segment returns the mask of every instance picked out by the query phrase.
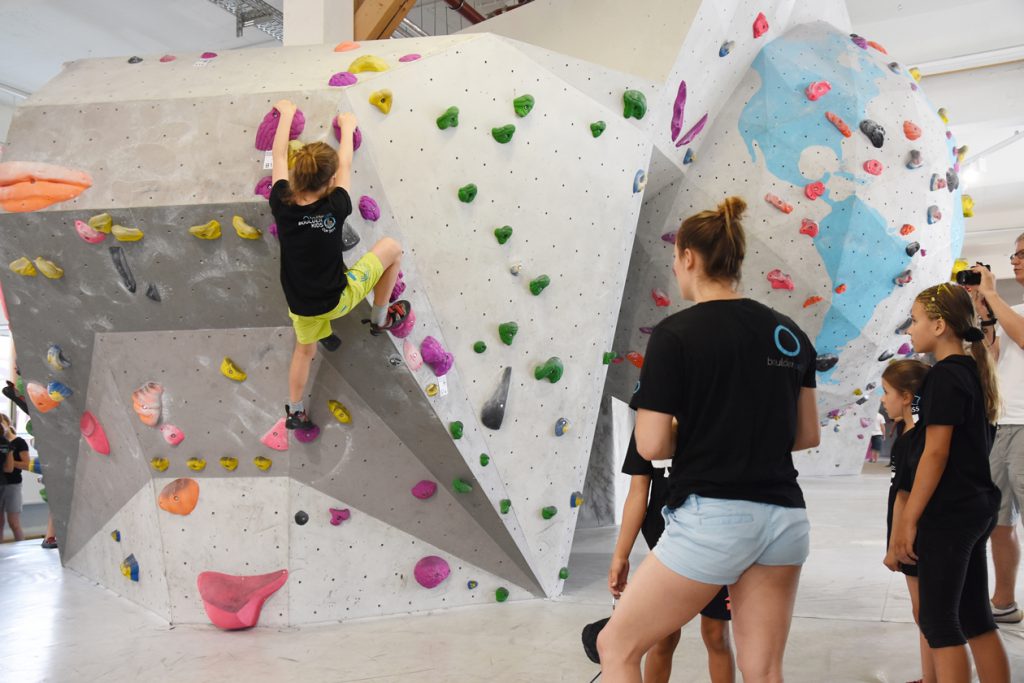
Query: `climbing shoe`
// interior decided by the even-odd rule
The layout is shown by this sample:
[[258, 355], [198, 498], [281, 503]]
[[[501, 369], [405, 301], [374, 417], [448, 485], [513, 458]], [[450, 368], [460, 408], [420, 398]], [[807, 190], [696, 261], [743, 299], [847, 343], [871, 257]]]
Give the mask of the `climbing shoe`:
[[17, 389], [13, 383], [8, 380], [5, 387], [2, 390], [2, 395], [14, 402], [22, 411], [28, 414], [29, 412], [25, 398], [23, 395], [19, 395]]
[[377, 325], [368, 319], [361, 321], [365, 324], [369, 322], [371, 335], [378, 336], [391, 329], [395, 328], [404, 323], [412, 311], [411, 304], [405, 300], [399, 300], [389, 306], [384, 325]]
[[290, 430], [300, 429], [307, 430], [313, 429], [315, 425], [310, 419], [306, 411], [291, 412], [286, 404], [286, 428]]
[[331, 352], [335, 351], [340, 347], [342, 340], [336, 335], [333, 333], [327, 337], [320, 339], [319, 343], [326, 351]]

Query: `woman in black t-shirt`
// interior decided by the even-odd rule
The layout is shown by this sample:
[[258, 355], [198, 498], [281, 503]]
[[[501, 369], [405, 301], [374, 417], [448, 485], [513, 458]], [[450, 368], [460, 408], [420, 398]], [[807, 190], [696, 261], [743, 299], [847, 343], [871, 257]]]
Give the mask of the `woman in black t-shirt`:
[[25, 540], [21, 520], [23, 506], [22, 491], [22, 471], [31, 470], [31, 458], [27, 442], [16, 434], [8, 415], [0, 413], [0, 431], [3, 440], [0, 444], [0, 453], [8, 452], [12, 458], [12, 471], [4, 473], [5, 484], [0, 501], [0, 538], [4, 528], [4, 521], [11, 530], [15, 541]]
[[817, 446], [821, 437], [815, 398], [815, 352], [809, 339], [791, 319], [736, 292], [745, 251], [745, 239], [740, 218], [747, 205], [740, 198], [729, 197], [715, 211], [704, 211], [685, 220], [677, 233], [673, 267], [681, 295], [696, 305], [666, 318], [652, 332], [640, 378], [631, 405], [637, 412], [635, 435], [639, 455], [648, 460], [673, 459], [665, 508], [665, 529], [653, 551], [636, 572], [598, 640], [603, 677], [610, 682], [638, 681], [642, 655], [653, 645], [691, 620], [725, 585], [729, 586], [732, 620], [739, 667], [746, 679], [781, 678], [782, 664], [801, 567], [809, 551], [809, 526], [791, 451]]
[[[914, 433], [907, 476], [899, 481], [900, 489], [911, 491], [893, 529], [891, 552], [900, 563], [918, 565], [920, 600], [920, 627], [930, 647], [938, 679], [946, 683], [969, 683], [972, 673], [965, 645], [970, 644], [980, 679], [986, 683], [1001, 683], [1010, 681], [1008, 660], [989, 606], [986, 543], [995, 523], [1000, 496], [991, 479], [989, 456], [993, 424], [998, 416], [999, 402], [993, 366], [986, 350], [970, 295], [960, 286], [945, 283], [922, 291], [913, 304], [909, 332], [915, 352], [933, 353], [937, 361], [922, 383], [919, 418]], [[971, 356], [965, 355], [965, 341], [971, 345]]]

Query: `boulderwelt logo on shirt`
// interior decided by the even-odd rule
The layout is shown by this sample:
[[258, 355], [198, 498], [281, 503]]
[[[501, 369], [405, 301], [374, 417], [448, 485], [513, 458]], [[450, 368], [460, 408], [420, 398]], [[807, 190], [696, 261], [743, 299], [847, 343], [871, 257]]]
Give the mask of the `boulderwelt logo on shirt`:
[[801, 350], [801, 344], [797, 335], [784, 325], [779, 324], [774, 330], [774, 344], [778, 352], [782, 353], [782, 357], [768, 356], [767, 363], [768, 367], [802, 370], [802, 365], [798, 360]]
[[333, 233], [336, 228], [336, 220], [332, 213], [323, 215], [305, 216], [298, 222], [298, 227], [305, 228], [317, 229], [327, 234]]

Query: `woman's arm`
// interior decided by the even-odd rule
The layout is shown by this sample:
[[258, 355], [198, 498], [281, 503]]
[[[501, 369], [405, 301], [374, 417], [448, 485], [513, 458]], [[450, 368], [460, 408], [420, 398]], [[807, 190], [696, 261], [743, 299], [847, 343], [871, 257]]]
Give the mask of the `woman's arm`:
[[353, 136], [357, 123], [355, 114], [351, 112], [346, 112], [338, 116], [338, 122], [341, 133], [338, 150], [338, 170], [335, 177], [335, 187], [341, 187], [350, 193], [352, 158], [353, 160]]
[[637, 412], [636, 426], [634, 432], [638, 451], [645, 460], [661, 460], [674, 458], [676, 449], [677, 431], [673, 423], [675, 418], [671, 415], [641, 408]]
[[918, 522], [939, 483], [948, 461], [951, 440], [954, 426], [950, 425], [928, 425], [926, 429], [924, 450], [921, 456], [914, 479], [911, 492], [902, 511], [902, 517], [898, 531], [894, 523], [893, 538], [896, 556], [903, 564], [911, 564], [918, 560], [913, 548]]
[[797, 415], [797, 430], [792, 450], [797, 451], [817, 447], [820, 443], [820, 427], [816, 399], [816, 390], [808, 387], [802, 387], [798, 398]]
[[626, 585], [629, 571], [629, 557], [646, 515], [651, 477], [644, 475], [632, 475], [630, 482], [630, 487], [624, 506], [622, 523], [614, 551], [609, 571], [609, 589], [614, 598], [619, 598]]
[[14, 468], [13, 455], [11, 451], [7, 451], [4, 457], [2, 470], [5, 474], [13, 472]]
[[275, 184], [280, 180], [287, 180], [289, 176], [288, 171], [288, 148], [291, 124], [296, 111], [296, 106], [290, 100], [284, 99], [277, 102], [274, 107], [279, 112], [279, 120], [273, 143], [272, 152], [273, 161], [272, 180]]

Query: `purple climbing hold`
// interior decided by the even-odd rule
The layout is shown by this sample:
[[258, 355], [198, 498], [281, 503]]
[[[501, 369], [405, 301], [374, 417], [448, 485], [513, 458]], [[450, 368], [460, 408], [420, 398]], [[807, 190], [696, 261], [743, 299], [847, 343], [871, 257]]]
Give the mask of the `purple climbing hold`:
[[[257, 150], [267, 151], [272, 149], [274, 137], [277, 130], [280, 114], [275, 107], [264, 116], [264, 117], [257, 130], [256, 137], [255, 146]], [[302, 132], [305, 124], [305, 118], [301, 110], [297, 109], [293, 118], [289, 132], [289, 139], [297, 139]]]
[[380, 217], [381, 214], [380, 209], [376, 201], [372, 198], [366, 195], [362, 195], [359, 201], [358, 206], [361, 215], [365, 220], [373, 222], [377, 221]]
[[398, 62], [403, 62], [403, 63], [415, 61], [420, 59], [421, 55], [417, 53], [410, 53], [399, 58]]
[[677, 232], [667, 232], [662, 235], [661, 238], [664, 241], [672, 244], [676, 243]]
[[421, 354], [425, 363], [431, 366], [435, 375], [439, 377], [445, 375], [451, 368], [454, 360], [453, 355], [445, 351], [438, 340], [431, 336], [427, 336], [421, 344]]
[[[353, 151], [358, 150], [362, 142], [362, 134], [360, 128], [357, 126], [353, 131]], [[337, 118], [336, 116], [332, 123], [332, 129], [336, 140], [340, 142], [341, 133]]]
[[443, 558], [436, 556], [426, 556], [417, 562], [414, 569], [414, 575], [417, 582], [425, 588], [432, 589], [442, 583], [450, 574], [450, 566]]
[[676, 147], [680, 147], [693, 141], [696, 137], [704, 128], [708, 119], [708, 115], [706, 112], [703, 117], [686, 133], [676, 142]]
[[435, 482], [427, 480], [422, 480], [413, 487], [411, 491], [413, 496], [419, 499], [424, 500], [431, 498], [437, 492], [437, 485]]
[[391, 335], [397, 338], [404, 338], [409, 336], [413, 330], [416, 322], [415, 311], [413, 310], [403, 322], [397, 326], [389, 329]]
[[673, 112], [670, 125], [671, 137], [674, 141], [681, 132], [687, 95], [687, 88], [685, 80], [682, 80], [679, 85], [676, 98], [673, 107]]
[[909, 355], [913, 354], [913, 349], [910, 343], [905, 342], [898, 348], [897, 353], [899, 355]]
[[862, 428], [867, 428], [871, 425], [871, 421], [869, 418], [863, 417], [861, 418], [860, 419], [860, 424]]
[[351, 514], [349, 509], [344, 509], [328, 508], [331, 516], [330, 523], [335, 526], [339, 525], [350, 518]]
[[355, 75], [346, 71], [333, 74], [329, 80], [328, 85], [336, 87], [342, 87], [355, 84], [358, 80]]
[[868, 41], [864, 38], [856, 34], [850, 34], [851, 39], [853, 43], [862, 49], [867, 49], [868, 45]]
[[302, 443], [310, 443], [316, 440], [320, 434], [320, 428], [314, 424], [313, 427], [309, 429], [298, 429], [294, 430], [295, 436], [298, 441]]
[[272, 185], [273, 185], [272, 176], [265, 176], [257, 183], [254, 189], [254, 194], [262, 196], [269, 201]]
[[643, 326], [645, 327], [640, 327], [639, 330], [642, 334], [646, 334], [648, 335], [652, 333], [654, 328], [649, 326]]
[[389, 303], [395, 303], [406, 289], [406, 284], [403, 278], [404, 274], [400, 271], [394, 287], [390, 296]]
[[278, 231], [276, 222], [270, 225], [267, 230], [273, 237], [278, 238]]

